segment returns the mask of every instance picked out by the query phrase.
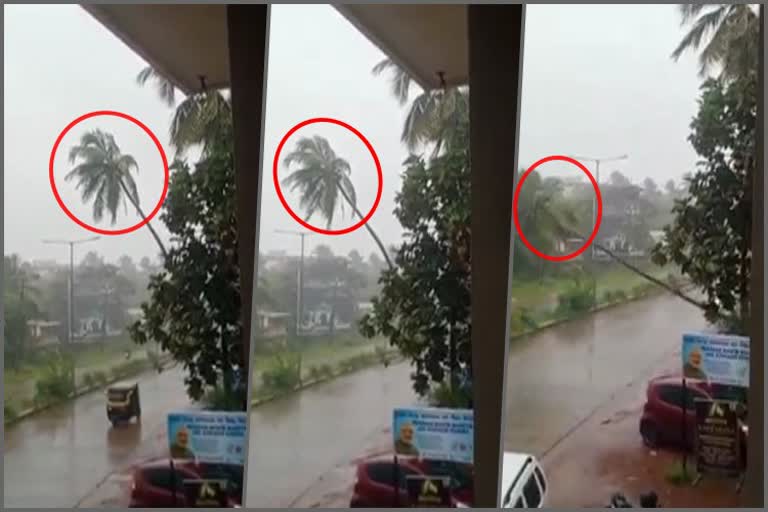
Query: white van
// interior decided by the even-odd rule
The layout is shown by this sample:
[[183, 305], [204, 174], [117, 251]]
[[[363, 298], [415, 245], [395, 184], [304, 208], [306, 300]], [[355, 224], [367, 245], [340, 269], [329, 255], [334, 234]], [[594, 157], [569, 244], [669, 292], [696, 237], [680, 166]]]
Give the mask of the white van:
[[501, 487], [501, 493], [502, 499], [501, 508], [546, 508], [547, 482], [544, 472], [537, 459], [531, 455], [521, 453], [505, 452], [503, 456]]

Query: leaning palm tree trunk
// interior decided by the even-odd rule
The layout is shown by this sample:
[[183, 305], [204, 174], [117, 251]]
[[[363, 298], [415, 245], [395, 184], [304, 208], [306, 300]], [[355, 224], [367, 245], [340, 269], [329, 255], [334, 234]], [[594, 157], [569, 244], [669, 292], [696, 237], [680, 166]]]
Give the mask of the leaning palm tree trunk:
[[[126, 186], [120, 178], [119, 182], [122, 189], [132, 204], [136, 209], [138, 214], [140, 215], [142, 219], [148, 219], [144, 213], [135, 198], [129, 192]], [[158, 245], [163, 256], [164, 260], [166, 260], [168, 255], [165, 247], [151, 223], [147, 221], [146, 225]]]
[[[395, 267], [383, 243], [379, 237], [371, 227], [367, 221], [365, 227], [378, 246], [383, 256], [387, 263], [390, 270], [393, 270]], [[362, 220], [364, 217], [355, 204], [350, 198], [343, 188], [337, 184], [337, 188], [341, 194], [357, 216]]]

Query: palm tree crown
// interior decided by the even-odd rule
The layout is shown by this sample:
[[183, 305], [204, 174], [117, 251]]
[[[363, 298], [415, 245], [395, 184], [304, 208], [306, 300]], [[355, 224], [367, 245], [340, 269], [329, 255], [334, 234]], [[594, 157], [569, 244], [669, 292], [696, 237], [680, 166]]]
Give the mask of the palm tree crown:
[[[132, 204], [142, 219], [147, 219], [140, 206], [139, 196], [133, 173], [138, 171], [138, 164], [132, 155], [122, 154], [113, 136], [98, 129], [86, 133], [81, 137], [79, 145], [72, 147], [69, 154], [70, 164], [78, 163], [65, 177], [66, 181], [77, 180], [76, 188], [80, 190], [82, 200], [86, 203], [93, 201], [92, 209], [94, 220], [101, 221], [106, 213], [110, 216], [111, 225], [116, 223], [118, 210], [122, 206], [127, 212], [127, 201]], [[164, 246], [151, 224], [147, 222], [147, 226], [164, 256], [168, 255]]]
[[283, 163], [287, 168], [295, 163], [300, 166], [282, 181], [284, 185], [290, 187], [290, 191], [301, 190], [301, 208], [307, 212], [307, 221], [317, 212], [326, 220], [326, 229], [330, 228], [337, 209], [344, 215], [344, 202], [339, 201], [339, 194], [343, 195], [348, 205], [352, 207], [356, 207], [356, 193], [350, 178], [351, 169], [349, 163], [344, 159], [337, 156], [326, 139], [317, 135], [311, 138], [303, 138], [299, 140], [294, 150], [285, 157]]
[[81, 160], [64, 178], [68, 181], [77, 179], [76, 188], [81, 191], [81, 199], [87, 203], [93, 200], [93, 215], [96, 222], [101, 221], [106, 211], [111, 217], [110, 221], [113, 226], [117, 219], [118, 210], [121, 205], [127, 210], [126, 198], [132, 203], [139, 204], [138, 190], [132, 174], [134, 171], [138, 172], [138, 165], [132, 156], [122, 154], [112, 135], [96, 129], [81, 136], [80, 144], [70, 149], [69, 158], [71, 164]]
[[[300, 207], [306, 212], [308, 221], [316, 212], [326, 220], [326, 229], [330, 228], [337, 210], [344, 216], [346, 204], [359, 219], [365, 218], [357, 207], [355, 190], [350, 178], [351, 169], [348, 162], [337, 155], [325, 138], [317, 135], [311, 138], [301, 138], [291, 152], [282, 161], [287, 168], [296, 163], [299, 167], [292, 171], [290, 175], [283, 180], [283, 185], [288, 187], [292, 191], [300, 191]], [[383, 243], [368, 222], [364, 226], [379, 248], [391, 269], [395, 268]]]

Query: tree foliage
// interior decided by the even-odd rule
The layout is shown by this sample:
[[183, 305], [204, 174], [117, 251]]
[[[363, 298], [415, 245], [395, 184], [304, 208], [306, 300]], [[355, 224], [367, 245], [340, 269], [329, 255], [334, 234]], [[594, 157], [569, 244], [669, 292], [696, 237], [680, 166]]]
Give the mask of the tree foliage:
[[679, 265], [684, 273], [705, 292], [707, 299], [705, 312], [708, 319], [731, 331], [746, 332], [749, 316], [749, 287], [751, 252], [752, 177], [756, 171], [756, 159], [757, 83], [752, 76], [728, 81], [709, 79], [702, 86], [698, 113], [691, 124], [692, 132], [689, 139], [700, 158], [697, 171], [686, 179], [688, 186], [688, 193], [677, 200], [673, 209], [675, 220], [665, 231], [665, 240], [654, 249], [654, 260], [661, 265], [671, 261]]
[[412, 376], [415, 391], [423, 396], [449, 380], [454, 386], [463, 368], [471, 373], [470, 261], [470, 176], [467, 133], [469, 125], [466, 121], [455, 137], [456, 144], [448, 146], [444, 154], [429, 160], [414, 156], [407, 160], [401, 189], [396, 198], [395, 214], [404, 229], [404, 242], [398, 247], [395, 257], [395, 268], [383, 272], [381, 277], [382, 291], [373, 301], [373, 310], [361, 321], [362, 333], [370, 338], [381, 333], [415, 366]]
[[131, 327], [132, 336], [140, 345], [154, 339], [186, 368], [187, 374], [185, 381], [188, 393], [194, 399], [202, 398], [207, 388], [222, 386], [225, 393], [245, 393], [233, 387], [233, 368], [243, 368], [240, 312], [241, 308], [236, 222], [234, 164], [231, 144], [219, 141], [211, 144], [193, 172], [184, 164], [177, 165], [172, 177], [167, 198], [161, 218], [173, 237], [173, 244], [161, 270], [152, 277], [149, 287], [152, 299], [142, 305], [144, 318]]

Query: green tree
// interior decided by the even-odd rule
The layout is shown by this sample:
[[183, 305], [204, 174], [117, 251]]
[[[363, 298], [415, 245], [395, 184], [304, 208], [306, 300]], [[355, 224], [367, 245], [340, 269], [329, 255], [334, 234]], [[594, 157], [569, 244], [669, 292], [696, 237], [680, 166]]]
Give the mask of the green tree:
[[654, 249], [654, 260], [662, 266], [670, 261], [676, 263], [691, 280], [703, 290], [707, 297], [705, 312], [708, 319], [721, 325], [724, 329], [744, 333], [747, 329], [750, 313], [749, 289], [751, 260], [751, 230], [752, 184], [756, 166], [757, 83], [752, 76], [728, 81], [709, 79], [703, 84], [698, 113], [691, 125], [692, 131], [689, 140], [701, 159], [697, 171], [687, 179], [688, 193], [677, 200], [673, 209], [675, 220], [665, 231], [665, 240]]
[[15, 254], [4, 256], [4, 291], [9, 294], [16, 295], [20, 301], [24, 301], [27, 297], [39, 297], [39, 291], [33, 283], [41, 278], [28, 262], [24, 262]]
[[[282, 182], [293, 191], [297, 190], [301, 193], [300, 205], [307, 213], [307, 221], [316, 213], [326, 220], [326, 225], [329, 229], [337, 210], [344, 216], [345, 203], [360, 220], [364, 217], [357, 207], [355, 190], [350, 178], [351, 168], [348, 162], [336, 154], [326, 139], [317, 135], [311, 138], [300, 138], [294, 149], [285, 156], [283, 163], [288, 169], [294, 163], [299, 166]], [[391, 269], [392, 263], [384, 244], [367, 221], [365, 228], [374, 240]]]
[[699, 51], [700, 75], [705, 76], [715, 68], [719, 68], [721, 78], [730, 78], [757, 75], [759, 52], [759, 18], [755, 6], [747, 4], [684, 4], [679, 6], [683, 24], [691, 27], [672, 53], [672, 57], [676, 60], [688, 50]]
[[[402, 132], [401, 139], [406, 145], [409, 151], [414, 152], [425, 145], [434, 144], [432, 156], [439, 154], [448, 144], [455, 143], [452, 139], [459, 134], [464, 119], [468, 117], [469, 102], [467, 87], [443, 87], [439, 89], [421, 92], [411, 103]], [[414, 82], [409, 74], [389, 59], [384, 59], [373, 68], [373, 74], [378, 75], [389, 71], [392, 93], [402, 107], [408, 102]]]
[[151, 299], [142, 305], [143, 318], [129, 328], [133, 338], [139, 345], [154, 340], [184, 366], [186, 373], [185, 382], [189, 396], [196, 400], [202, 399], [207, 388], [221, 389], [226, 396], [236, 395], [240, 404], [246, 401], [245, 389], [234, 385], [234, 369], [247, 367], [243, 361], [240, 282], [235, 196], [234, 161], [231, 142], [218, 141], [196, 165], [193, 173], [185, 164], [179, 163], [172, 176], [162, 218], [175, 241], [163, 263], [163, 267], [152, 276], [149, 287]]
[[174, 84], [151, 67], [146, 67], [136, 76], [137, 83], [142, 86], [148, 83], [154, 83], [159, 96], [164, 103], [170, 107], [175, 108], [169, 132], [171, 142], [177, 153], [182, 154], [191, 147], [202, 144], [204, 153], [208, 151], [213, 147], [215, 137], [232, 138], [232, 113], [230, 99], [220, 91], [208, 89], [202, 81], [200, 91], [185, 97], [176, 107], [177, 97], [177, 92]]
[[[94, 219], [99, 222], [107, 212], [111, 218], [111, 224], [115, 224], [119, 208], [123, 206], [127, 209], [126, 200], [131, 203], [140, 217], [146, 220], [146, 216], [140, 206], [138, 191], [132, 172], [138, 172], [138, 166], [133, 156], [122, 154], [112, 135], [97, 129], [88, 132], [81, 137], [80, 144], [71, 148], [69, 158], [70, 164], [78, 164], [64, 177], [68, 181], [77, 179], [77, 189], [81, 191], [81, 198], [86, 203], [93, 201], [92, 210]], [[165, 258], [167, 254], [164, 245], [151, 223], [147, 222], [147, 226]]]
[[373, 300], [373, 310], [361, 320], [361, 331], [367, 338], [382, 334], [415, 366], [412, 376], [415, 392], [424, 396], [448, 383], [455, 392], [459, 389], [458, 381], [463, 370], [471, 374], [470, 261], [470, 179], [467, 120], [456, 134], [455, 143], [447, 146], [445, 153], [427, 161], [420, 157], [410, 157], [403, 175], [402, 187], [396, 198], [395, 214], [404, 229], [404, 241], [396, 251], [396, 267], [384, 271], [380, 278], [382, 290]]
[[35, 317], [39, 312], [37, 305], [31, 300], [27, 298], [21, 298], [16, 294], [5, 292], [4, 297], [4, 341], [3, 345], [6, 368], [16, 369], [20, 366], [25, 357], [30, 336], [30, 332], [27, 322]]

